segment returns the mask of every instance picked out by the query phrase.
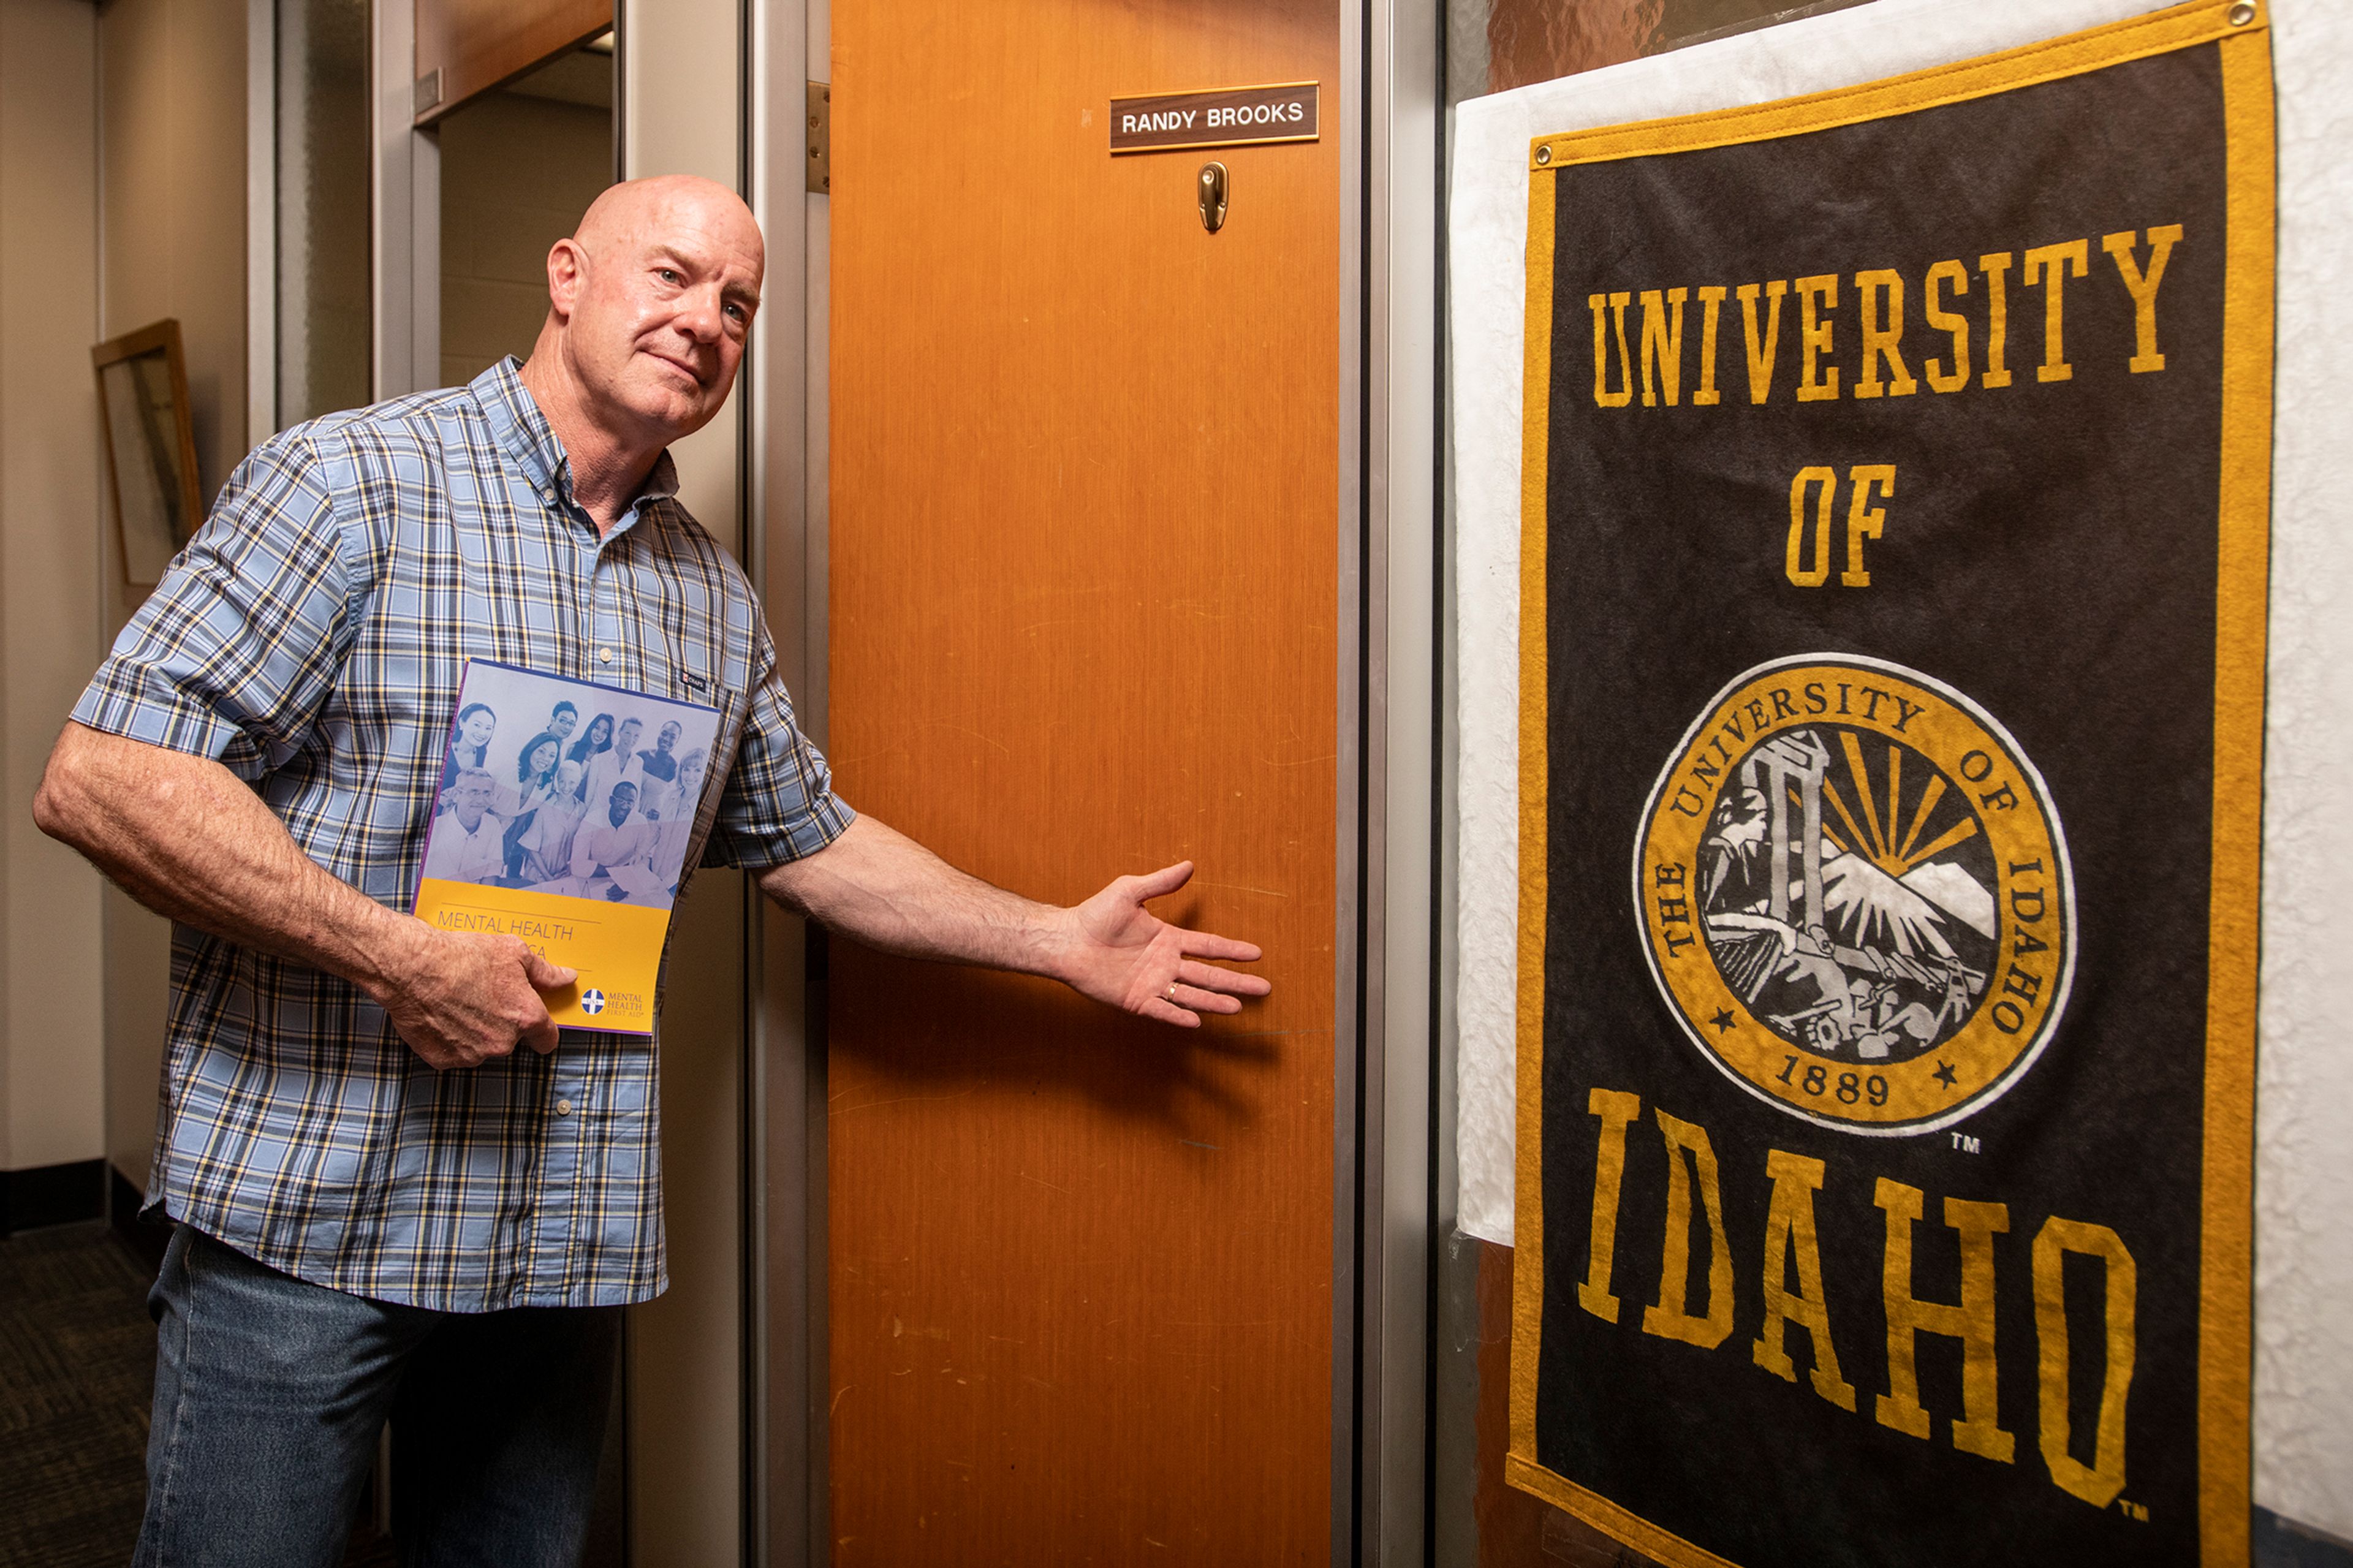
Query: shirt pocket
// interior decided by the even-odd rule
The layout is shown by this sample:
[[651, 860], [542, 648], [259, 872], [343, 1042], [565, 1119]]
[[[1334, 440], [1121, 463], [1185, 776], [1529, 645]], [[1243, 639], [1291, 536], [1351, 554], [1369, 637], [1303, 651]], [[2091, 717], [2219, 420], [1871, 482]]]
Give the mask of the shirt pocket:
[[672, 802], [671, 814], [684, 813], [694, 825], [697, 844], [725, 779], [737, 743], [745, 698], [727, 681], [720, 649], [689, 637], [673, 645], [667, 668], [654, 690], [699, 710], [716, 710], [715, 721], [709, 711], [679, 715], [688, 730], [676, 747], [683, 784], [687, 761], [700, 752], [695, 800]]

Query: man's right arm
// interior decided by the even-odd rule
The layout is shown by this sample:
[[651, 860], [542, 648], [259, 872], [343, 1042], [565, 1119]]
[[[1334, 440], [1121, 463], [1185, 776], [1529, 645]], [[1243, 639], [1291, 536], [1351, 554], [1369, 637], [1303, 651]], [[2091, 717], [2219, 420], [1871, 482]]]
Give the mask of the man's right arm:
[[348, 979], [384, 1006], [406, 1043], [437, 1068], [468, 1068], [526, 1044], [543, 1053], [554, 1049], [559, 1035], [539, 992], [572, 984], [574, 972], [552, 965], [516, 939], [444, 931], [375, 902], [311, 861], [255, 792], [219, 762], [69, 722], [50, 757], [33, 809], [40, 829], [79, 851], [141, 902], [163, 915], [254, 949], [300, 962]]

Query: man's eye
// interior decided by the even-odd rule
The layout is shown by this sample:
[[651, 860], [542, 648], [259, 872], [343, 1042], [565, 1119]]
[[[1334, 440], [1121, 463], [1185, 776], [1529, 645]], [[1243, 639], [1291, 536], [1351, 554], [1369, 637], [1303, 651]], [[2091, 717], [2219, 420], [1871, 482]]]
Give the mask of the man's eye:
[[679, 280], [681, 275], [674, 269], [665, 268], [658, 269], [658, 275], [661, 280], [667, 283], [673, 283]]

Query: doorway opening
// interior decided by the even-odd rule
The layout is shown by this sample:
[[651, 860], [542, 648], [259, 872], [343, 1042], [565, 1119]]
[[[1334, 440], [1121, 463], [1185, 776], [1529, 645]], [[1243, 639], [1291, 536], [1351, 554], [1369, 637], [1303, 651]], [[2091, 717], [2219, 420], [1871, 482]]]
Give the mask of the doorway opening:
[[608, 31], [555, 56], [504, 86], [481, 93], [438, 119], [440, 187], [440, 384], [461, 385], [508, 354], [527, 358], [547, 312], [546, 256], [555, 241], [572, 234], [590, 203], [616, 179], [614, 35]]

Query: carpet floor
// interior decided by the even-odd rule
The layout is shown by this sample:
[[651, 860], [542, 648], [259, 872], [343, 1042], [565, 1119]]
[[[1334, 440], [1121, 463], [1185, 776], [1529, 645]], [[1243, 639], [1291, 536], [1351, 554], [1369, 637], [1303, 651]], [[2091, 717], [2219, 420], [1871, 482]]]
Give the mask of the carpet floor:
[[[130, 1558], [144, 1506], [144, 1465], [155, 1347], [143, 1300], [154, 1270], [101, 1221], [23, 1232], [0, 1239], [0, 1568], [121, 1568]], [[346, 1563], [375, 1567], [394, 1563], [389, 1544], [363, 1525]]]
[[116, 1567], [128, 1561], [140, 1521], [145, 1489], [143, 1464], [154, 1355], [154, 1331], [143, 1306], [152, 1274], [101, 1221], [24, 1232], [0, 1240], [0, 1565], [55, 1568]]

